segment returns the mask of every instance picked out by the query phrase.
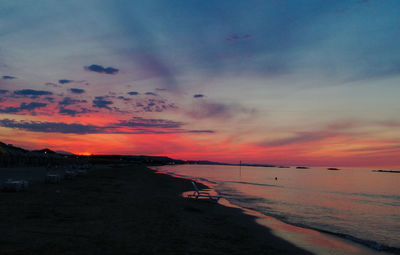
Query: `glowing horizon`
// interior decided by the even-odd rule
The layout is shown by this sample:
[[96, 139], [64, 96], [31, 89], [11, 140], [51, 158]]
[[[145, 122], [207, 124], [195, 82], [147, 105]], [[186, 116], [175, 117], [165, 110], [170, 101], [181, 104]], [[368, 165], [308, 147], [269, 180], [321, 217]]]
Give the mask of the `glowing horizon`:
[[81, 154], [161, 155], [184, 160], [207, 160], [231, 163], [240, 162], [283, 165], [400, 167], [400, 127], [398, 95], [400, 95], [400, 35], [397, 22], [400, 1], [375, 2], [371, 1], [313, 1], [306, 4], [293, 1], [247, 1], [243, 3], [182, 1], [163, 3], [156, 1], [131, 1], [113, 2], [98, 0], [84, 2], [75, 0], [67, 3], [55, 3], [49, 0], [21, 3], [9, 0], [0, 3], [0, 36], [2, 43], [0, 47], [0, 141], [29, 149], [47, 148]]

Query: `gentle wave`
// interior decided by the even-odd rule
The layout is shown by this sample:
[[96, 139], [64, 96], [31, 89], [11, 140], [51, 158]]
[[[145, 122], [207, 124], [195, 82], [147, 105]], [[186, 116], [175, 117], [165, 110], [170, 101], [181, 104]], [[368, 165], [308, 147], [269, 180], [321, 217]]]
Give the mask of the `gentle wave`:
[[273, 187], [284, 188], [284, 186], [270, 184], [256, 183], [249, 182], [239, 181], [227, 181], [225, 182], [232, 183], [236, 183], [240, 184], [253, 185], [258, 186]]
[[[365, 197], [378, 198], [391, 199], [400, 201], [400, 196], [392, 195], [373, 194], [365, 193], [352, 193], [336, 191], [318, 190], [316, 191], [318, 192], [343, 195], [352, 196], [360, 196]], [[290, 187], [286, 186], [269, 184], [239, 181], [225, 181], [227, 182], [241, 184], [251, 185], [258, 186], [273, 187], [290, 189], [297, 190], [305, 190], [301, 188]], [[210, 181], [208, 180], [204, 180], [208, 182]]]
[[[375, 241], [366, 239], [362, 239], [346, 233], [337, 232], [328, 230], [321, 228], [316, 227], [308, 224], [305, 224], [290, 220], [290, 215], [282, 215], [281, 212], [274, 212], [273, 208], [269, 206], [261, 206], [258, 204], [273, 204], [277, 202], [261, 198], [248, 197], [241, 195], [237, 198], [238, 193], [233, 196], [228, 196], [225, 198], [232, 203], [243, 208], [255, 211], [263, 215], [275, 218], [279, 220], [288, 224], [303, 228], [311, 229], [319, 232], [329, 234], [355, 242], [378, 251], [382, 251], [389, 252], [395, 254], [400, 254], [400, 248], [386, 245]], [[324, 216], [325, 218], [338, 219], [337, 217], [331, 216]], [[253, 206], [249, 206], [248, 204], [253, 204]], [[227, 193], [224, 194], [228, 195]]]

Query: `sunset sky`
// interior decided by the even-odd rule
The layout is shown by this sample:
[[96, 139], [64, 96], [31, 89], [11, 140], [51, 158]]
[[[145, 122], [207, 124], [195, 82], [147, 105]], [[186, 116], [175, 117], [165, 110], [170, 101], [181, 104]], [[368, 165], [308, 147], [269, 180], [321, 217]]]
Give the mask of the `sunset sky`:
[[292, 165], [400, 167], [400, 1], [361, 1], [277, 1], [172, 0], [168, 1], [39, 0], [31, 1], [1, 0], [0, 5], [0, 141], [29, 149], [47, 148], [75, 153], [162, 155], [188, 160], [201, 160]]

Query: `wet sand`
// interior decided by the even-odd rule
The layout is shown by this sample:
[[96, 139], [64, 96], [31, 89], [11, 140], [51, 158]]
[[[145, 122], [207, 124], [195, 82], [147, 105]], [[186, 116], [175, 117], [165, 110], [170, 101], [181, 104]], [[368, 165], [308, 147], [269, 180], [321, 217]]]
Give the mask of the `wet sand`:
[[226, 207], [209, 201], [198, 201], [181, 197], [182, 192], [193, 189], [190, 181], [156, 173], [142, 166], [131, 166], [129, 167], [104, 167], [90, 171], [88, 175], [65, 181], [59, 184], [48, 184], [34, 183], [27, 192], [13, 193], [0, 192], [0, 254], [177, 254], [310, 254], [286, 241], [272, 235], [269, 229], [261, 226], [255, 222], [255, 217], [243, 214], [240, 209]]

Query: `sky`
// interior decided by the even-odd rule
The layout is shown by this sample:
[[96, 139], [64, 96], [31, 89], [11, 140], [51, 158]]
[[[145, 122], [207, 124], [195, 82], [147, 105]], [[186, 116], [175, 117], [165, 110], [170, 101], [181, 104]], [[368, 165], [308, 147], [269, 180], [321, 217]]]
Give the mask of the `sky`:
[[1, 0], [0, 5], [0, 141], [29, 149], [47, 148], [83, 154], [163, 155], [186, 160], [208, 160], [232, 163], [264, 163], [284, 165], [376, 167], [400, 167], [400, 5], [400, 1], [347, 0], [341, 1], [250, 0], [246, 1], [200, 0], [141, 1], [131, 0], [67, 0], [63, 1], [43, 0]]

